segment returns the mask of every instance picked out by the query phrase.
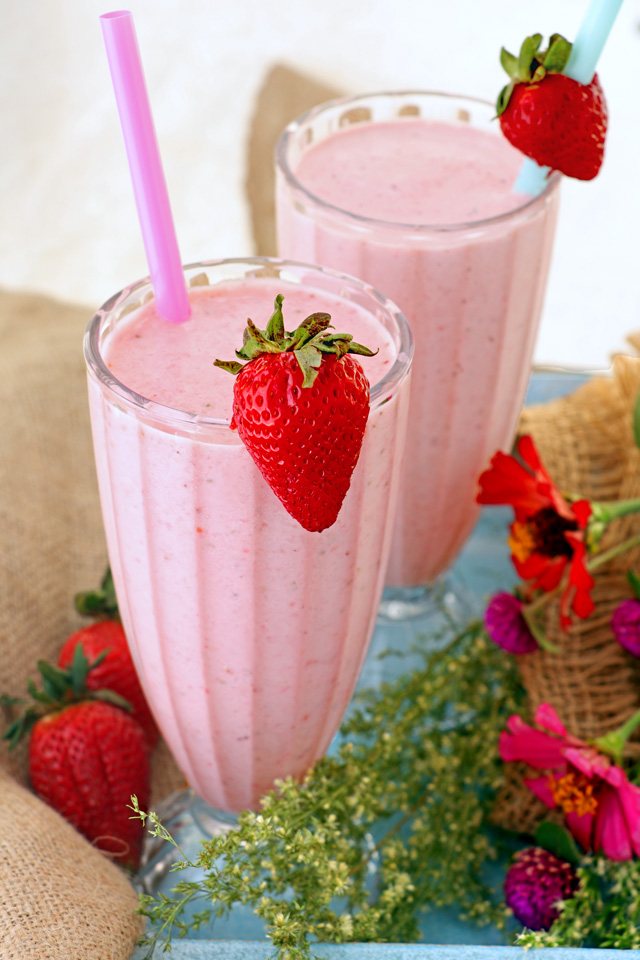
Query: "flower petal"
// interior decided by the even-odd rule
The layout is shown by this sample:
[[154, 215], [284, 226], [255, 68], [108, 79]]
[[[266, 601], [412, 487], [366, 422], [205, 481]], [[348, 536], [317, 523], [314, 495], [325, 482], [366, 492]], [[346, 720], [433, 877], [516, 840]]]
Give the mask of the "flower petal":
[[598, 776], [604, 779], [607, 771], [611, 764], [608, 758], [591, 747], [579, 742], [578, 746], [574, 744], [569, 744], [564, 751], [564, 756], [567, 761], [587, 777], [591, 778]]
[[535, 778], [524, 778], [524, 783], [548, 808], [553, 809], [556, 805], [556, 803], [549, 783], [550, 777], [547, 775]]
[[596, 853], [602, 850], [605, 856], [613, 860], [619, 861], [630, 860], [633, 854], [630, 837], [622, 807], [616, 790], [606, 785], [598, 793], [598, 807], [595, 824], [593, 846]]
[[546, 593], [552, 590], [560, 583], [569, 558], [563, 556], [554, 558], [546, 557], [540, 554], [534, 553], [527, 560], [520, 564], [514, 556], [512, 559], [517, 572], [521, 579], [536, 581], [530, 586], [534, 590], [539, 589]]
[[630, 783], [625, 776], [623, 781], [618, 788], [618, 798], [622, 808], [630, 838], [631, 844], [635, 855], [640, 857], [640, 787]]
[[565, 534], [565, 538], [574, 549], [569, 572], [569, 583], [576, 588], [571, 607], [573, 611], [579, 618], [584, 619], [594, 611], [595, 605], [590, 595], [595, 583], [594, 579], [586, 568], [586, 546], [581, 534], [569, 532]]
[[479, 476], [478, 481], [480, 489], [476, 499], [478, 503], [494, 505], [505, 504], [521, 509], [529, 516], [551, 505], [549, 496], [539, 491], [536, 479], [513, 457], [498, 451], [492, 459], [490, 467]]
[[558, 514], [570, 520], [574, 519], [572, 508], [565, 499], [543, 466], [532, 438], [527, 434], [518, 439], [517, 450], [519, 455], [534, 473], [540, 493], [547, 496], [550, 504]]
[[535, 768], [545, 770], [557, 768], [564, 765], [563, 742], [547, 734], [529, 727], [521, 721], [521, 726], [518, 732], [502, 732], [499, 739], [499, 749], [502, 760], [506, 762], [522, 761]]
[[566, 813], [565, 821], [569, 830], [574, 838], [577, 840], [585, 851], [591, 850], [591, 842], [594, 820], [594, 814], [588, 814], [579, 815], [574, 812]]
[[556, 711], [549, 703], [543, 702], [538, 707], [535, 713], [534, 722], [547, 731], [565, 739], [569, 736]]
[[592, 513], [591, 503], [585, 499], [575, 501], [570, 505], [575, 518], [581, 530], [585, 530]]

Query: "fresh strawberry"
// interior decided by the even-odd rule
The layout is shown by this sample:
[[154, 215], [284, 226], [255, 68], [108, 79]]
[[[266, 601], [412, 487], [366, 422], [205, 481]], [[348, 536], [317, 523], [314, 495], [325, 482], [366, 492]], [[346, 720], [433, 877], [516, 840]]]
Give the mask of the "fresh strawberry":
[[542, 35], [536, 34], [525, 40], [517, 58], [502, 48], [500, 61], [511, 79], [498, 98], [497, 110], [503, 134], [514, 146], [541, 166], [559, 171], [567, 176], [583, 180], [593, 179], [599, 172], [603, 159], [608, 116], [604, 95], [596, 74], [588, 85], [582, 84], [562, 74], [571, 53], [571, 44], [557, 33], [551, 36], [548, 51], [539, 51]]
[[354, 342], [350, 335], [329, 332], [331, 316], [325, 313], [315, 313], [306, 318], [293, 333], [286, 333], [282, 312], [283, 295], [278, 295], [266, 331], [260, 330], [248, 319], [242, 347], [235, 355], [248, 363], [215, 361], [215, 365], [235, 374], [232, 428], [237, 428], [239, 435], [268, 484], [290, 514], [308, 531], [322, 531], [335, 522], [351, 482], [351, 477], [359, 456], [369, 412], [369, 383], [360, 365], [350, 354], [373, 356], [373, 351]]
[[69, 637], [63, 646], [58, 659], [58, 666], [64, 668], [71, 667], [76, 647], [80, 644], [88, 661], [93, 661], [102, 653], [106, 651], [106, 655], [96, 667], [90, 671], [86, 679], [88, 690], [111, 689], [131, 704], [131, 714], [144, 730], [149, 748], [153, 749], [159, 737], [159, 732], [143, 693], [133, 662], [122, 625], [118, 620], [100, 620], [81, 629]]
[[[13, 748], [24, 733], [31, 731], [29, 750], [29, 767], [32, 786], [36, 793], [68, 820], [91, 842], [133, 870], [139, 862], [143, 833], [142, 821], [132, 818], [128, 806], [134, 793], [143, 809], [148, 806], [150, 793], [150, 765], [148, 749], [143, 729], [123, 707], [124, 701], [111, 691], [87, 691], [85, 681], [91, 667], [78, 644], [70, 669], [62, 670], [42, 661], [38, 664], [43, 680], [43, 690], [38, 690], [30, 680], [28, 689], [38, 704], [28, 708], [25, 714], [11, 724], [3, 736]], [[18, 703], [16, 699], [2, 698], [4, 703]]]

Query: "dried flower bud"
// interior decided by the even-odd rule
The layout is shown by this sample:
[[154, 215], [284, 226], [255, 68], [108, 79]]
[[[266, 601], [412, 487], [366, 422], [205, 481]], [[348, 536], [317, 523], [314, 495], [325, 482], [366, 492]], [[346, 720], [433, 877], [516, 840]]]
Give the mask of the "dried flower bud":
[[492, 640], [506, 651], [517, 655], [534, 652], [538, 647], [537, 642], [533, 636], [522, 614], [522, 603], [515, 595], [505, 592], [500, 592], [490, 600], [485, 615], [485, 627]]
[[623, 601], [618, 605], [611, 618], [611, 628], [617, 640], [628, 652], [636, 658], [640, 658], [640, 601], [636, 599], [629, 599]]
[[540, 847], [524, 849], [517, 854], [514, 862], [507, 872], [504, 885], [506, 902], [519, 922], [531, 930], [548, 930], [559, 915], [558, 903], [570, 899], [579, 884], [574, 866], [559, 859], [554, 855]]

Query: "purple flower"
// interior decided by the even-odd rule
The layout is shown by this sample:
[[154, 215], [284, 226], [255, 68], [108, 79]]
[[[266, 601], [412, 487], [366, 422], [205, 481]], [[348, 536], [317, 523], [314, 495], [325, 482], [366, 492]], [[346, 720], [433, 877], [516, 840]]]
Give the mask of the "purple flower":
[[611, 628], [617, 640], [628, 652], [636, 658], [640, 657], [640, 599], [628, 599], [623, 601], [618, 605], [611, 618]]
[[518, 921], [531, 930], [548, 930], [559, 915], [558, 902], [571, 899], [578, 885], [575, 867], [559, 859], [549, 852], [539, 847], [525, 849], [518, 853], [506, 876], [504, 886], [506, 903]]
[[491, 599], [485, 613], [485, 627], [489, 635], [494, 642], [508, 652], [518, 655], [533, 652], [538, 649], [538, 645], [528, 626], [522, 613], [523, 604], [515, 595], [505, 592], [500, 592]]

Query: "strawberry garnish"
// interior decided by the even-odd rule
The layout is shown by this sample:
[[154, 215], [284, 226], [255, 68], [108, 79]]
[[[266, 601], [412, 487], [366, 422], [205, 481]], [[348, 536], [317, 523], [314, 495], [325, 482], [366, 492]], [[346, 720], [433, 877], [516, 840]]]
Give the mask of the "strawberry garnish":
[[216, 360], [215, 365], [236, 375], [231, 427], [237, 430], [248, 451], [269, 485], [291, 516], [309, 531], [322, 531], [335, 522], [347, 492], [359, 456], [369, 412], [369, 383], [359, 363], [351, 355], [373, 356], [373, 351], [353, 341], [351, 335], [331, 332], [330, 314], [320, 312], [309, 315], [292, 334], [285, 331], [282, 311], [283, 295], [277, 295], [273, 313], [264, 332], [248, 319], [242, 346], [235, 354], [247, 364]]
[[[115, 857], [121, 863], [133, 869], [138, 866], [143, 836], [142, 821], [131, 817], [130, 804], [132, 793], [138, 796], [141, 806], [148, 806], [150, 789], [150, 763], [147, 743], [142, 728], [128, 712], [129, 704], [115, 692], [104, 689], [89, 691], [86, 684], [87, 675], [105, 658], [103, 653], [93, 664], [87, 661], [81, 645], [76, 645], [71, 665], [64, 670], [40, 660], [38, 666], [42, 679], [42, 690], [29, 680], [29, 691], [35, 703], [11, 724], [3, 736], [14, 748], [24, 734], [30, 733], [29, 770], [33, 790], [71, 823], [94, 845]], [[0, 703], [13, 706], [23, 701], [17, 698], [1, 697]]]
[[497, 106], [502, 132], [513, 145], [540, 165], [581, 180], [592, 180], [599, 172], [603, 160], [608, 108], [596, 74], [590, 84], [581, 84], [562, 73], [567, 64], [572, 45], [558, 33], [551, 36], [548, 49], [540, 52], [542, 35], [536, 34], [524, 40], [518, 58], [502, 48], [500, 62], [512, 80], [499, 94]]

